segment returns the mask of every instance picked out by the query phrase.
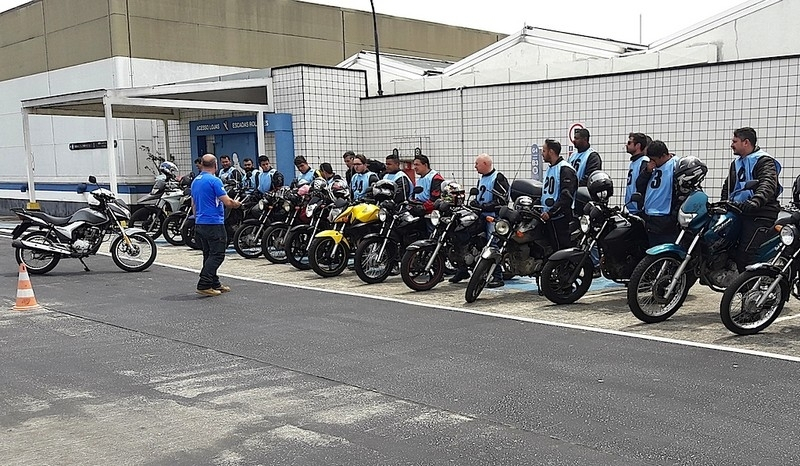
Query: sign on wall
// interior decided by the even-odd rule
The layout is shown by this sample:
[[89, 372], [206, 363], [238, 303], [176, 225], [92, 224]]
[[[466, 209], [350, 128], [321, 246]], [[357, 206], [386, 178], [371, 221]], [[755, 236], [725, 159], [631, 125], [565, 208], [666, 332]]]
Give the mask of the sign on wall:
[[[103, 149], [107, 149], [107, 141], [103, 140], [101, 141], [78, 142], [69, 144], [69, 150], [80, 150]], [[114, 147], [117, 148], [117, 142], [115, 139], [114, 143]]]
[[531, 178], [537, 180], [541, 181], [541, 175], [542, 171], [541, 166], [541, 152], [539, 146], [536, 144], [531, 144]]

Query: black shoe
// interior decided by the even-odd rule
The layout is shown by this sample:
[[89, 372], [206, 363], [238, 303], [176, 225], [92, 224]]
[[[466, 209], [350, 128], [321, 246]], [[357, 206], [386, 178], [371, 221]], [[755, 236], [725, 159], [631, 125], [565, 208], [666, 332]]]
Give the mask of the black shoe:
[[494, 277], [487, 283], [486, 287], [489, 288], [496, 288], [503, 287], [505, 284], [503, 280], [502, 279], [494, 278]]
[[450, 283], [458, 283], [470, 277], [469, 271], [465, 270], [458, 270], [449, 280]]
[[599, 278], [602, 276], [601, 270], [599, 268], [595, 268], [597, 269], [594, 269], [593, 276], [594, 279]]

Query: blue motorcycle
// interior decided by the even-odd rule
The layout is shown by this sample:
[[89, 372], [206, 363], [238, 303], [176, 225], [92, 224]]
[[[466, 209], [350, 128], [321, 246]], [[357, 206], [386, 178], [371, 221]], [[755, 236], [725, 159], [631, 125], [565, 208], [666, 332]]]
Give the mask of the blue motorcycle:
[[[681, 231], [675, 242], [656, 246], [647, 250], [647, 255], [634, 269], [627, 290], [627, 300], [632, 313], [643, 322], [652, 323], [664, 321], [674, 314], [685, 301], [690, 287], [699, 279], [700, 283], [718, 292], [722, 292], [739, 274], [734, 258], [741, 229], [740, 212], [735, 204], [725, 201], [710, 204], [706, 193], [698, 190], [689, 194], [680, 207], [678, 218]], [[777, 235], [763, 243], [758, 250], [758, 262], [766, 261], [774, 256], [781, 243]], [[686, 241], [690, 243], [688, 247], [683, 246]]]

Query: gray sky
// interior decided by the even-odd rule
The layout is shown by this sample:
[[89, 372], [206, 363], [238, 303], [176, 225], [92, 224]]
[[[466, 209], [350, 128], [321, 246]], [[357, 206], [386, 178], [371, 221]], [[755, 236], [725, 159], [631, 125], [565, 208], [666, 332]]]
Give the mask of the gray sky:
[[[520, 30], [525, 24], [540, 27], [630, 42], [639, 42], [639, 18], [642, 14], [642, 43], [647, 44], [677, 32], [705, 19], [714, 16], [742, 3], [742, 0], [675, 0], [663, 1], [641, 0], [572, 0], [567, 3], [554, 0], [495, 0], [489, 1], [459, 0], [374, 0], [376, 11], [380, 13], [474, 28], [509, 34]], [[370, 11], [370, 0], [315, 0], [312, 2]], [[28, 0], [0, 0], [0, 12], [24, 3]]]

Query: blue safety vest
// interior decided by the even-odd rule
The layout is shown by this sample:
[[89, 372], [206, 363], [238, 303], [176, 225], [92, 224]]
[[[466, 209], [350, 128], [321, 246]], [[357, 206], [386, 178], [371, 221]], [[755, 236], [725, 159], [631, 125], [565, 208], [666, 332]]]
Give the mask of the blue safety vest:
[[304, 180], [308, 181], [309, 183], [313, 182], [314, 176], [314, 170], [310, 168], [309, 169], [306, 173], [302, 173], [297, 177], [297, 181]]
[[258, 185], [258, 178], [261, 172], [254, 170], [248, 173], [246, 171], [242, 179], [242, 186], [245, 188], [256, 188]]
[[590, 154], [596, 151], [590, 147], [588, 149], [582, 152], [577, 153], [573, 153], [569, 158], [569, 162], [576, 171], [577, 173], [577, 177], [579, 182], [583, 179], [586, 168], [586, 162]]
[[269, 192], [271, 188], [273, 175], [277, 171], [274, 167], [267, 172], [263, 172], [259, 174], [259, 184], [258, 188], [260, 192], [265, 193]]
[[639, 211], [637, 204], [630, 204], [631, 197], [636, 191], [637, 180], [642, 172], [641, 168], [641, 164], [647, 164], [650, 159], [644, 155], [630, 163], [627, 178], [627, 183], [625, 197], [625, 202], [631, 214], [637, 214]]
[[645, 196], [644, 210], [647, 215], [654, 216], [663, 216], [671, 214], [673, 191], [673, 180], [674, 170], [678, 163], [678, 157], [673, 157], [661, 166], [654, 169], [649, 180]]
[[365, 196], [367, 188], [369, 187], [369, 180], [371, 176], [375, 176], [374, 172], [368, 171], [364, 173], [355, 173], [351, 179], [351, 189], [354, 200], [358, 200], [363, 198]]
[[[767, 153], [760, 149], [744, 157], [738, 157], [734, 162], [736, 177], [736, 182], [732, 189], [729, 190], [729, 200], [736, 202], [743, 202], [749, 200], [755, 193], [751, 190], [743, 190], [745, 184], [753, 179], [753, 172], [755, 165], [762, 156], [772, 157]], [[773, 159], [775, 164], [776, 172], [779, 176], [782, 168], [781, 165], [777, 160]], [[783, 191], [783, 187], [778, 182], [778, 188], [777, 195]]]
[[423, 190], [421, 193], [415, 195], [415, 200], [421, 202], [425, 202], [431, 199], [431, 187], [433, 178], [438, 174], [435, 170], [431, 170], [424, 177], [419, 178], [417, 185], [422, 186]]
[[383, 177], [384, 180], [388, 180], [394, 182], [399, 189], [400, 187], [397, 180], [405, 178], [406, 181], [403, 182], [403, 189], [407, 189], [405, 199], [409, 198], [412, 192], [411, 188], [414, 186], [407, 174], [403, 170], [399, 170], [394, 173], [385, 173]]
[[559, 162], [549, 167], [545, 174], [544, 183], [542, 189], [542, 196], [543, 212], [549, 212], [553, 206], [548, 204], [547, 200], [551, 199], [553, 204], [557, 201], [561, 191], [560, 185], [561, 171], [563, 167], [575, 168], [562, 158]]
[[478, 183], [478, 191], [477, 201], [479, 205], [489, 204], [493, 201], [494, 195], [493, 190], [498, 173], [498, 170], [493, 170], [490, 174], [482, 175]]

